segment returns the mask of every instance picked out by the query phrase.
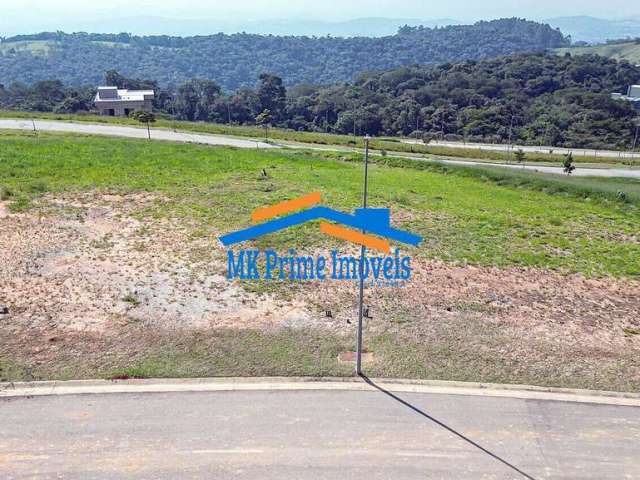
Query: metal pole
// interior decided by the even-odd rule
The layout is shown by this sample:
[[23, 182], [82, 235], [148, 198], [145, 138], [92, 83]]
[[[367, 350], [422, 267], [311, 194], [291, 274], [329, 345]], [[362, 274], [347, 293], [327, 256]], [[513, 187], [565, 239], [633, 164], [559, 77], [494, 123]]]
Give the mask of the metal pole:
[[[361, 252], [359, 270], [360, 275], [359, 294], [359, 308], [357, 334], [356, 367], [356, 374], [360, 377], [362, 374], [362, 361], [363, 339], [363, 326], [364, 304], [364, 264], [366, 252], [366, 248], [363, 244], [361, 248]], [[363, 208], [367, 209], [368, 199], [368, 169], [369, 145], [370, 137], [366, 136], [364, 140], [365, 144], [364, 180], [363, 197]], [[364, 229], [362, 233], [366, 233]]]

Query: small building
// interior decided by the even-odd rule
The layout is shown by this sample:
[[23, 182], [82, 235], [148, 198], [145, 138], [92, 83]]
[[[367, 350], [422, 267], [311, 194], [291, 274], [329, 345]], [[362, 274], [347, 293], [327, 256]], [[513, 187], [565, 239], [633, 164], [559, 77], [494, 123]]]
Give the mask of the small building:
[[612, 93], [611, 98], [615, 100], [630, 101], [636, 109], [640, 110], [640, 85], [631, 85], [628, 89], [627, 94], [625, 95], [621, 93]]
[[128, 117], [130, 113], [137, 111], [151, 111], [153, 101], [155, 94], [153, 90], [129, 90], [106, 86], [108, 87], [98, 87], [97, 93], [95, 99], [95, 105], [102, 116], [107, 116]]

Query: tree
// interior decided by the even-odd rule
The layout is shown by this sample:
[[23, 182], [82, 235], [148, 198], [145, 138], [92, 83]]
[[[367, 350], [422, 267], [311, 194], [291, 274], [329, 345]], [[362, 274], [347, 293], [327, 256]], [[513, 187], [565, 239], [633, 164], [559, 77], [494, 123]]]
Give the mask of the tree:
[[140, 90], [158, 90], [158, 82], [154, 80], [145, 80], [130, 78], [128, 78], [122, 75], [115, 70], [108, 70], [105, 74], [105, 81], [107, 86], [115, 86], [121, 89]]
[[526, 154], [525, 153], [522, 149], [518, 149], [514, 154], [516, 161], [519, 164], [523, 164], [524, 167], [524, 162], [526, 158]]
[[176, 113], [178, 118], [193, 121], [209, 121], [211, 117], [215, 117], [216, 104], [217, 100], [221, 93], [221, 87], [214, 81], [195, 78], [186, 82], [180, 86], [176, 100]]
[[260, 82], [257, 93], [259, 103], [259, 107], [262, 112], [269, 110], [274, 119], [277, 121], [283, 120], [286, 103], [286, 91], [281, 78], [274, 75], [264, 73], [259, 76]]
[[574, 163], [573, 156], [572, 152], [568, 152], [570, 153], [564, 155], [565, 157], [563, 164], [564, 173], [568, 174], [566, 175], [571, 175], [576, 168], [573, 163]]
[[134, 111], [129, 117], [135, 119], [142, 123], [146, 123], [148, 131], [148, 136], [149, 140], [151, 139], [150, 130], [150, 124], [155, 123], [156, 119], [155, 115], [153, 113], [144, 111]]
[[256, 125], [263, 126], [265, 130], [265, 141], [268, 141], [268, 129], [273, 119], [271, 112], [267, 109], [258, 115], [255, 120]]

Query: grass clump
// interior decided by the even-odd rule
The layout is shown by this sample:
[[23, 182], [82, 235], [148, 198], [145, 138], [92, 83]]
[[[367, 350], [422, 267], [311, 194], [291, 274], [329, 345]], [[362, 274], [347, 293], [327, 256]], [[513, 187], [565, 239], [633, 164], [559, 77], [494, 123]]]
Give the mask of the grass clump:
[[14, 195], [13, 191], [9, 188], [3, 185], [0, 185], [0, 201], [6, 201], [12, 198]]
[[131, 305], [135, 307], [139, 306], [141, 303], [137, 296], [133, 293], [129, 293], [122, 298], [122, 301]]

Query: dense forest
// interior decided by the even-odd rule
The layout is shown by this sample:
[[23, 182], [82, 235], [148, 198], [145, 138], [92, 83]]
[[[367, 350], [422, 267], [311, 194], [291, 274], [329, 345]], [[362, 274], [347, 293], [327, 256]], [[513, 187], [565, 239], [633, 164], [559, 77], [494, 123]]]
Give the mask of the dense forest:
[[[517, 52], [540, 51], [549, 48], [568, 46], [570, 42], [560, 32], [547, 25], [514, 18], [479, 22], [473, 25], [438, 28], [402, 27], [396, 35], [380, 38], [286, 37], [243, 34], [190, 37], [149, 36], [140, 37], [127, 34], [45, 33], [7, 38], [0, 45], [0, 84], [16, 81], [28, 83], [54, 78], [72, 86], [101, 83], [104, 71], [113, 69], [133, 78], [154, 78], [163, 87], [176, 86], [193, 77], [214, 79], [226, 91], [233, 91], [244, 86], [252, 86], [258, 75], [267, 72], [280, 76], [288, 86], [303, 83], [329, 84], [353, 81], [356, 75], [365, 70], [381, 70], [416, 64], [432, 64], [490, 58]], [[46, 48], [35, 50], [20, 48], [20, 42], [47, 41]]]
[[[270, 74], [261, 74], [255, 88], [244, 87], [231, 94], [224, 94], [219, 84], [212, 80], [191, 79], [175, 89], [159, 88], [157, 81], [129, 79], [113, 71], [107, 72], [106, 83], [124, 88], [154, 88], [158, 93], [155, 106], [158, 112], [178, 119], [221, 123], [254, 124], [258, 116], [267, 110], [270, 123], [295, 130], [382, 135], [410, 135], [425, 139], [438, 138], [473, 141], [509, 142], [575, 147], [607, 147], [628, 148], [633, 142], [637, 112], [628, 102], [611, 99], [610, 92], [626, 90], [627, 86], [640, 81], [640, 68], [625, 61], [620, 62], [595, 55], [563, 56], [540, 53], [512, 55], [489, 60], [442, 64], [438, 66], [405, 67], [381, 72], [363, 73], [353, 82], [325, 86], [302, 84], [287, 89], [280, 77]], [[52, 111], [70, 113], [92, 109], [94, 90], [90, 87], [66, 87], [59, 80], [38, 82], [31, 86], [18, 83], [0, 89], [0, 108], [8, 109]]]

